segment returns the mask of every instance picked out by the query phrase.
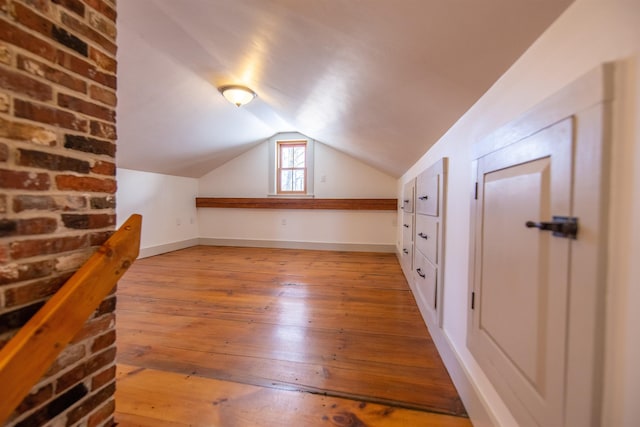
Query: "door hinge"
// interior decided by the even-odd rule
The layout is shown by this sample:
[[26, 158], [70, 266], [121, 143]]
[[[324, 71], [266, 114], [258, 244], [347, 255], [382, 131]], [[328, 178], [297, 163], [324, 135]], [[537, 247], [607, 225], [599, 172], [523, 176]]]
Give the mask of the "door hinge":
[[476, 182], [475, 185], [475, 192], [474, 199], [477, 200], [478, 198], [478, 182]]
[[471, 308], [472, 310], [475, 309], [475, 292], [472, 292], [471, 299]]

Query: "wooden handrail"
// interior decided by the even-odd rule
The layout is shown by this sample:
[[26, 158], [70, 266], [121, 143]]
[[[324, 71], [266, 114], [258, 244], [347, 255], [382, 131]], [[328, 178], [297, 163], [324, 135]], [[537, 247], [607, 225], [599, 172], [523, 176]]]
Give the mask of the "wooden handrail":
[[142, 216], [134, 214], [111, 236], [63, 286], [20, 330], [0, 351], [0, 383], [2, 387], [2, 397], [0, 401], [0, 425], [3, 425], [14, 410], [28, 394], [32, 387], [46, 372], [59, 354], [82, 328], [88, 318], [111, 291], [116, 283], [136, 259], [139, 252]]

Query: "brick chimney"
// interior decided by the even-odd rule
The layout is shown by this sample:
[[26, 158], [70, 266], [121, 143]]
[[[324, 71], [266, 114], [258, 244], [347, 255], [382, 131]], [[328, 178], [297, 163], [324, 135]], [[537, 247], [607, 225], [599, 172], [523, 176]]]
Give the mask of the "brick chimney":
[[[0, 0], [0, 347], [4, 346], [16, 332], [113, 232], [115, 224], [115, 194], [116, 18], [115, 0]], [[108, 426], [113, 424], [115, 377], [115, 296], [112, 292], [104, 301], [75, 338], [10, 418], [7, 426]]]

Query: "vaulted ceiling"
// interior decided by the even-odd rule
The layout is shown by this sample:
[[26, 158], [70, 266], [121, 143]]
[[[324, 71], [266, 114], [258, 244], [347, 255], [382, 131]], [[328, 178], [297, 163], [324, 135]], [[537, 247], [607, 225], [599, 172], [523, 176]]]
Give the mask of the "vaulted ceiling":
[[[569, 5], [571, 0], [137, 0], [118, 1], [118, 165], [125, 168], [192, 177], [201, 176], [278, 132], [295, 130], [346, 153], [393, 176], [400, 176], [469, 109], [528, 47]], [[246, 84], [259, 94], [253, 102], [239, 109], [225, 100], [216, 88], [224, 84]]]

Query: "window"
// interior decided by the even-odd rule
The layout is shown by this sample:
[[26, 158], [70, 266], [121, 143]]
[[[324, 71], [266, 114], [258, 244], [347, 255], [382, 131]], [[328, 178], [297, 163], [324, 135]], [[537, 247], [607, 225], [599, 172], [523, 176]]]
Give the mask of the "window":
[[307, 190], [307, 141], [301, 140], [296, 141], [277, 141], [277, 194], [306, 194]]
[[[314, 197], [314, 151], [315, 140], [304, 135], [298, 132], [280, 132], [269, 138], [267, 148], [268, 157], [267, 161], [268, 169], [267, 197], [286, 197], [303, 198]], [[289, 148], [293, 145], [304, 146], [304, 163], [295, 164], [295, 147], [292, 154]], [[287, 146], [288, 155], [293, 154], [294, 162], [286, 164], [282, 162], [282, 153], [281, 147]], [[297, 183], [298, 187], [293, 186], [296, 182], [293, 170], [301, 168], [305, 172], [297, 172], [298, 175], [303, 174], [302, 182], [298, 178]], [[282, 167], [290, 172], [285, 173], [284, 180], [283, 177]], [[281, 181], [284, 186], [289, 182], [292, 184], [288, 187], [281, 187]]]

